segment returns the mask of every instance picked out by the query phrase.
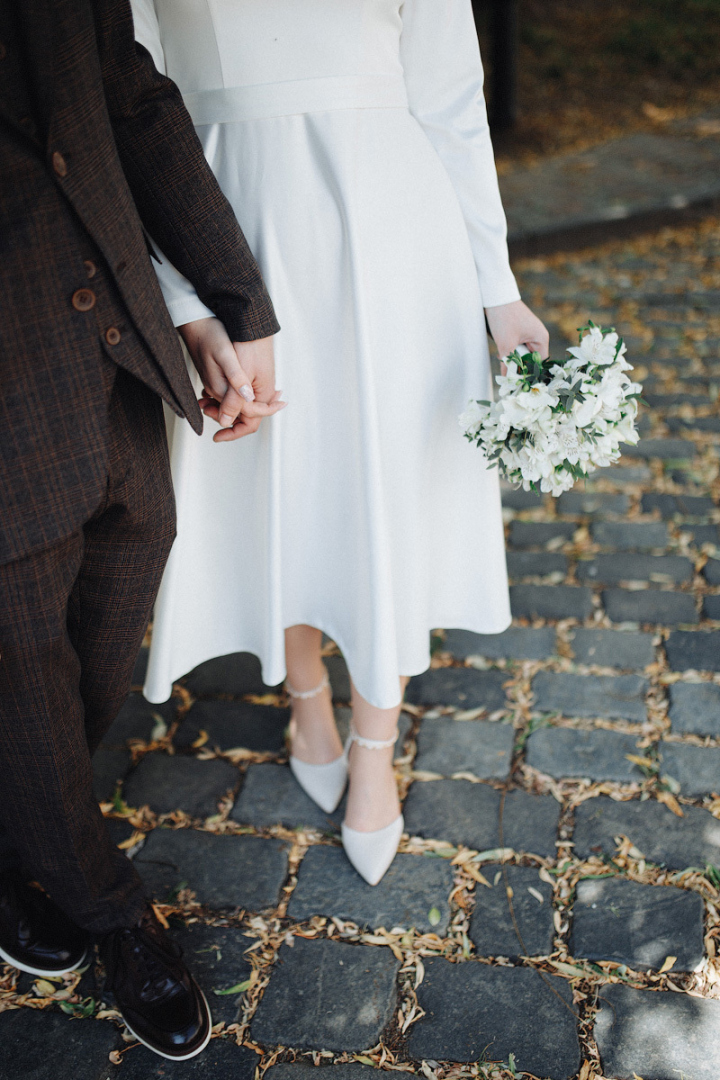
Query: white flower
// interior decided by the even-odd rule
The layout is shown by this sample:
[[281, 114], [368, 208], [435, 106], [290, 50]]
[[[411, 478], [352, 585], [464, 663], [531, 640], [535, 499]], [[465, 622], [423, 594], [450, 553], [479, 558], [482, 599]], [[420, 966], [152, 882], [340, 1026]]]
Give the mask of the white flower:
[[572, 487], [577, 475], [587, 475], [618, 460], [621, 443], [636, 443], [638, 439], [635, 422], [640, 385], [632, 382], [626, 373], [632, 369], [625, 359], [625, 346], [615, 333], [603, 335], [599, 328], [591, 328], [578, 347], [567, 350], [571, 355], [563, 364], [553, 364], [542, 371], [544, 380], [528, 387], [528, 375], [522, 355], [506, 361], [507, 374], [496, 378], [499, 389], [496, 403], [471, 402], [459, 421], [464, 431], [512, 483], [558, 495]]
[[476, 401], [470, 401], [466, 410], [458, 417], [458, 421], [462, 429], [470, 434], [477, 434], [485, 421], [490, 410], [487, 405], [482, 405]]
[[612, 364], [615, 359], [618, 343], [618, 333], [611, 333], [603, 336], [600, 327], [592, 327], [583, 338], [579, 346], [568, 348], [569, 353], [584, 365], [591, 366], [602, 366]]

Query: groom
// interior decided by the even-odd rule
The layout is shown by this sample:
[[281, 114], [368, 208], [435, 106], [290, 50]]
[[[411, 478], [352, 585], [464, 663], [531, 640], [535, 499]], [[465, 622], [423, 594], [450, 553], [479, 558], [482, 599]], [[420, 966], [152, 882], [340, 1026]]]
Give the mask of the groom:
[[51, 977], [81, 965], [91, 939], [99, 940], [108, 985], [123, 1016], [139, 1039], [162, 1056], [182, 1060], [201, 1052], [211, 1035], [211, 1022], [205, 1000], [148, 905], [136, 870], [111, 842], [92, 792], [91, 756], [123, 702], [176, 526], [161, 399], [200, 432], [202, 419], [150, 261], [150, 234], [221, 321], [235, 344], [215, 349], [220, 324], [211, 318], [194, 325], [191, 341], [200, 356], [206, 333], [216, 362], [207, 390], [223, 399], [219, 414], [237, 437], [256, 427], [261, 417], [276, 411], [271, 385], [252, 402], [252, 384], [272, 383], [272, 336], [279, 328], [254, 259], [226, 200], [215, 183], [175, 85], [157, 73], [147, 52], [135, 45], [129, 0], [0, 0], [0, 776], [0, 958], [23, 970]]

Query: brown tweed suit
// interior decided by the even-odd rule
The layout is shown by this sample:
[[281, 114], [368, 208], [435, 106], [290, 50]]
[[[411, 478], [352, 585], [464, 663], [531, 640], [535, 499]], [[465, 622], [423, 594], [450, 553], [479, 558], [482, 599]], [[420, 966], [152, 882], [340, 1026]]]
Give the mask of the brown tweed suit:
[[99, 933], [132, 922], [143, 902], [141, 885], [130, 863], [112, 847], [91, 791], [90, 757], [127, 693], [131, 672], [174, 533], [174, 514], [160, 397], [200, 431], [202, 420], [150, 262], [147, 235], [154, 238], [238, 341], [267, 336], [279, 329], [259, 272], [230, 208], [209, 169], [176, 87], [156, 72], [146, 51], [135, 45], [129, 0], [0, 0], [0, 770], [0, 868], [20, 859], [79, 924]]

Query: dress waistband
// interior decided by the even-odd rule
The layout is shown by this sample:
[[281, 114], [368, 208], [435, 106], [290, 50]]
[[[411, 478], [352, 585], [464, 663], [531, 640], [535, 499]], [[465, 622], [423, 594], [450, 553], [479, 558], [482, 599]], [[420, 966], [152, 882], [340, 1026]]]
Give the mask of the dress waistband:
[[201, 125], [260, 119], [305, 113], [355, 109], [408, 108], [407, 89], [402, 75], [358, 75], [330, 77], [207, 90], [184, 95], [184, 101], [195, 125]]

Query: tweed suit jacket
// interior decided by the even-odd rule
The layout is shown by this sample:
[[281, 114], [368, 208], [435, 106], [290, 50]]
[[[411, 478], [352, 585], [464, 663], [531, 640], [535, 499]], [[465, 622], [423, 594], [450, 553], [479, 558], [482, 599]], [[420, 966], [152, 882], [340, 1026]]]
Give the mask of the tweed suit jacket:
[[203, 301], [225, 324], [233, 340], [248, 340], [273, 334], [279, 328], [259, 271], [233, 214], [203, 156], [202, 149], [176, 86], [156, 71], [148, 53], [135, 43], [129, 0], [0, 0], [0, 564], [16, 559], [73, 533], [96, 507], [106, 485], [107, 366], [102, 353], [140, 378], [200, 432], [203, 422], [150, 260], [148, 234], [192, 283]]

